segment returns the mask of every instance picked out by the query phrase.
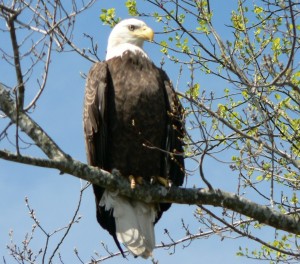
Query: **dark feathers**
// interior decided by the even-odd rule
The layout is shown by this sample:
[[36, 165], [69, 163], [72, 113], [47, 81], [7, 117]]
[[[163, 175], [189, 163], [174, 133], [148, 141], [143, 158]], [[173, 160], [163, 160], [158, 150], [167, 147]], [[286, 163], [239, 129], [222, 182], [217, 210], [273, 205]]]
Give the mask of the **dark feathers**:
[[[165, 72], [157, 67], [147, 58], [138, 53], [127, 51], [120, 57], [116, 57], [104, 62], [99, 62], [93, 65], [88, 75], [86, 86], [84, 108], [84, 128], [88, 163], [108, 171], [116, 169], [126, 178], [130, 175], [143, 177], [144, 180], [149, 182], [152, 176], [161, 176], [169, 179], [177, 186], [182, 185], [184, 178], [183, 138], [184, 134], [181, 105]], [[102, 187], [94, 186], [96, 200], [97, 220], [114, 238], [120, 250], [121, 248], [115, 234], [116, 230], [114, 218], [111, 211], [106, 211], [104, 207], [98, 205], [104, 191]], [[156, 223], [164, 212], [169, 208], [171, 204], [161, 203], [157, 208]]]

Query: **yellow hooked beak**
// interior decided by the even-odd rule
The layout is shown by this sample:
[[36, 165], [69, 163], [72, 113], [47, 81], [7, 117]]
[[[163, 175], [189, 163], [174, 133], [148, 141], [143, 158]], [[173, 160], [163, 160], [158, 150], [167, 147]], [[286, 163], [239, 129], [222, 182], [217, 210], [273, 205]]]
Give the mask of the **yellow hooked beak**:
[[140, 28], [135, 30], [133, 33], [133, 34], [139, 38], [144, 39], [142, 40], [147, 40], [152, 42], [154, 38], [154, 32], [151, 28], [147, 26], [144, 26]]

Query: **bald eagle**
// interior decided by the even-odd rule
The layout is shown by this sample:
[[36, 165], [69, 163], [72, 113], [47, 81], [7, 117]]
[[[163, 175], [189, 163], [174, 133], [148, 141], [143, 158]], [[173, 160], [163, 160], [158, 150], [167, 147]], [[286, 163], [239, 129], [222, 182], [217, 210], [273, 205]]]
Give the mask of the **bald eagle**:
[[[163, 179], [177, 186], [182, 185], [184, 178], [184, 165], [182, 137], [184, 131], [182, 117], [182, 108], [170, 81], [165, 72], [154, 65], [142, 48], [145, 40], [153, 41], [154, 32], [144, 22], [136, 19], [126, 19], [116, 25], [109, 36], [106, 61], [93, 64], [87, 78], [85, 91], [84, 112], [84, 129], [88, 164], [109, 171], [117, 169], [123, 177], [131, 178], [132, 183], [139, 182], [141, 178], [144, 182], [151, 182], [156, 179]], [[171, 204], [165, 203], [156, 204], [133, 200], [95, 185], [93, 185], [96, 203], [96, 210], [97, 220], [102, 227], [107, 230], [124, 256], [120, 243], [124, 244], [127, 249], [135, 256], [140, 256], [144, 258], [151, 256], [155, 245], [154, 226], [164, 211], [168, 210]]]

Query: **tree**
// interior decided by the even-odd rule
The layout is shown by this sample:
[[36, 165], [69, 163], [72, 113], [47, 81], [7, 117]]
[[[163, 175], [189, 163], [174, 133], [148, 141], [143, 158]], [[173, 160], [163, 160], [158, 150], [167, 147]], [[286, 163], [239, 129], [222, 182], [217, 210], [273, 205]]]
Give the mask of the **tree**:
[[[92, 36], [85, 35], [90, 42], [91, 49], [78, 48], [73, 39], [73, 32], [77, 15], [91, 7], [95, 1], [76, 2], [64, 5], [59, 1], [39, 1], [35, 3], [21, 0], [0, 4], [1, 18], [6, 24], [1, 33], [11, 42], [11, 48], [1, 49], [2, 57], [15, 71], [16, 78], [10, 85], [1, 80], [0, 93], [0, 108], [3, 113], [1, 123], [5, 125], [0, 133], [1, 142], [14, 137], [9, 149], [0, 149], [0, 158], [16, 162], [55, 169], [100, 185], [137, 199], [198, 205], [194, 214], [201, 227], [199, 233], [191, 233], [188, 227], [183, 223], [189, 241], [217, 233], [224, 239], [230, 233], [259, 242], [260, 248], [252, 251], [246, 247], [240, 247], [238, 255], [261, 260], [292, 263], [299, 261], [298, 238], [300, 233], [298, 196], [299, 182], [299, 125], [300, 78], [299, 62], [299, 1], [260, 1], [250, 2], [238, 0], [225, 22], [216, 17], [220, 7], [209, 1], [147, 1], [146, 5], [151, 12], [138, 7], [136, 1], [125, 1], [129, 14], [155, 20], [161, 28], [159, 45], [163, 55], [162, 66], [174, 64], [180, 74], [175, 84], [184, 104], [187, 130], [186, 140], [187, 186], [194, 184], [193, 188], [173, 188], [169, 190], [156, 186], [141, 186], [132, 191], [128, 183], [115, 175], [97, 169], [75, 160], [64, 152], [30, 116], [46, 86], [52, 52], [65, 52], [71, 50], [89, 61], [98, 61], [97, 46]], [[102, 10], [100, 17], [105, 24], [114, 25], [119, 19], [112, 8]], [[215, 181], [206, 168], [208, 162], [223, 168], [227, 175], [222, 175]], [[46, 155], [31, 157], [24, 147], [33, 144]], [[26, 103], [24, 99], [33, 87], [32, 80], [37, 78], [38, 89], [32, 100]], [[273, 238], [266, 238], [259, 234], [272, 227]], [[203, 78], [210, 80], [213, 85], [202, 88]], [[185, 239], [176, 242], [171, 239], [171, 243], [164, 247], [174, 247]], [[231, 192], [226, 192], [226, 182], [231, 182]], [[43, 68], [43, 75], [36, 75], [35, 70]]]

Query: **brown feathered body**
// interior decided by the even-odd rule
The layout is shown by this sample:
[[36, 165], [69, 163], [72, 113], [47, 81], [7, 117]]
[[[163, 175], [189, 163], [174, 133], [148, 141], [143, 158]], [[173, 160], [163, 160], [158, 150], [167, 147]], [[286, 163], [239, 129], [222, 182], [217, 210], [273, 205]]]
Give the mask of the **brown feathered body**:
[[[84, 117], [84, 128], [88, 163], [108, 171], [116, 169], [127, 179], [130, 175], [142, 177], [145, 181], [149, 182], [153, 176], [160, 176], [168, 179], [174, 184], [178, 186], [183, 183], [184, 175], [183, 149], [182, 145], [183, 129], [181, 105], [165, 72], [154, 65], [148, 58], [137, 52], [126, 51], [122, 56], [113, 58], [107, 61], [95, 63], [88, 75], [85, 94]], [[116, 224], [113, 209], [101, 204], [101, 199], [105, 190], [98, 186], [93, 185], [96, 201], [97, 220], [113, 237], [122, 252], [116, 233]], [[170, 204], [162, 203], [153, 205], [155, 213], [154, 225], [161, 216], [163, 212], [169, 208]]]

